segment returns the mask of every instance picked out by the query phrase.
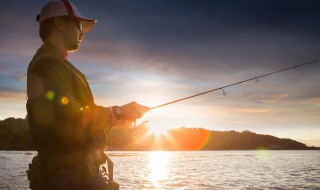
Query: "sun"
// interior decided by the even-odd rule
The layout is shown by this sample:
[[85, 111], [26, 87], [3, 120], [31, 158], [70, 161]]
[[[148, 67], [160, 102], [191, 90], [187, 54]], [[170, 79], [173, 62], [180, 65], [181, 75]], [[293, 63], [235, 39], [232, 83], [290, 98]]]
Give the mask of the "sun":
[[158, 137], [161, 136], [166, 136], [168, 133], [167, 129], [166, 129], [159, 127], [149, 127], [149, 133], [152, 134], [153, 134]]

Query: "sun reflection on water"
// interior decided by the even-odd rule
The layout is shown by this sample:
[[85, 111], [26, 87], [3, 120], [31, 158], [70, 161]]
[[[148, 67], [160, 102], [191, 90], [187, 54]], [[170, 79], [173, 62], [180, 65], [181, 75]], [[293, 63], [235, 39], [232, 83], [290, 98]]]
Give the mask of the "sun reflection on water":
[[152, 151], [154, 152], [150, 152], [148, 156], [149, 160], [148, 164], [149, 176], [150, 181], [154, 187], [158, 187], [158, 188], [162, 186], [161, 183], [162, 182], [168, 179], [168, 166], [170, 159], [171, 156], [169, 152], [161, 151]]

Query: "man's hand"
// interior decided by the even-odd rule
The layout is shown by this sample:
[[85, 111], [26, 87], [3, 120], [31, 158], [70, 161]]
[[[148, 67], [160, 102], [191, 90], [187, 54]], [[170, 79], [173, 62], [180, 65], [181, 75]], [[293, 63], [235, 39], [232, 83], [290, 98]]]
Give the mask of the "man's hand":
[[121, 106], [120, 107], [122, 111], [121, 118], [118, 119], [123, 120], [124, 120], [132, 122], [142, 117], [144, 113], [145, 113], [150, 110], [150, 108], [146, 106], [141, 105], [135, 102], [132, 102], [125, 105]]

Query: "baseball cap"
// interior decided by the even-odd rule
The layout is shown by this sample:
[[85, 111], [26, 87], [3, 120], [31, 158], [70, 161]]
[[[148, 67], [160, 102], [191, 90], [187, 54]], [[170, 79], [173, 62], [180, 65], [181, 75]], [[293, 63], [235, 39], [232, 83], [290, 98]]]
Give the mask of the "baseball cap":
[[43, 21], [47, 19], [59, 16], [69, 16], [74, 19], [83, 22], [83, 32], [87, 32], [91, 31], [94, 27], [97, 21], [96, 20], [81, 16], [81, 15], [78, 10], [70, 1], [66, 0], [56, 0], [48, 3], [42, 8], [41, 13], [37, 16], [37, 20], [39, 24]]

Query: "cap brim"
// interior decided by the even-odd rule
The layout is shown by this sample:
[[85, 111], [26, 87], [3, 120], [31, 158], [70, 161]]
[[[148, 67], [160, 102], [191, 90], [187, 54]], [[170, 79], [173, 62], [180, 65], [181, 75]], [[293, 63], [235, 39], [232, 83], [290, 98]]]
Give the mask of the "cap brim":
[[95, 27], [97, 20], [87, 18], [81, 17], [74, 16], [76, 17], [74, 18], [82, 22], [83, 22], [83, 32], [85, 33], [90, 31]]

